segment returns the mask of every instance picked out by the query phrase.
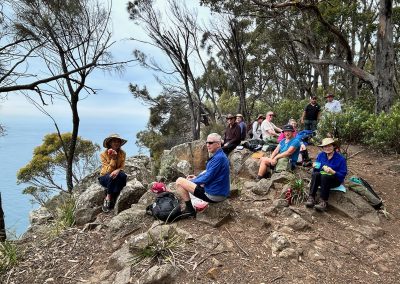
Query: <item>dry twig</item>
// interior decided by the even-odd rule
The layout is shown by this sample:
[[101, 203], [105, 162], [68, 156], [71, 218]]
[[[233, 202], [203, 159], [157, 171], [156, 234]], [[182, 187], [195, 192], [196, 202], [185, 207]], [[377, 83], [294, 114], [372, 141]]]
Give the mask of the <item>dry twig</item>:
[[247, 256], [249, 256], [249, 255], [238, 243], [233, 237], [229, 230], [225, 227], [224, 227], [226, 231], [227, 231], [231, 238], [242, 252]]

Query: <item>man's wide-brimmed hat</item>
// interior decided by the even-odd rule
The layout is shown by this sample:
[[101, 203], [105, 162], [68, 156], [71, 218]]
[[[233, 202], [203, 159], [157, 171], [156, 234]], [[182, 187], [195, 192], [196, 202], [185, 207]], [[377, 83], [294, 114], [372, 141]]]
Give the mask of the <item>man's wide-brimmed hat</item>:
[[317, 146], [322, 147], [323, 147], [331, 144], [336, 145], [337, 141], [336, 141], [332, 138], [325, 138], [321, 141], [323, 142], [319, 145]]
[[257, 120], [261, 118], [264, 119], [265, 119], [264, 115], [260, 114], [259, 114], [257, 118]]
[[283, 132], [288, 131], [295, 132], [295, 130], [293, 126], [289, 124], [284, 126], [283, 126], [282, 130]]
[[226, 117], [226, 119], [236, 118], [236, 116], [231, 115], [233, 114], [228, 114]]
[[106, 148], [110, 148], [110, 145], [109, 145], [112, 139], [119, 139], [121, 142], [121, 146], [125, 144], [127, 141], [127, 140], [122, 138], [117, 134], [111, 134], [106, 138], [105, 138], [103, 142], [103, 146]]
[[236, 117], [242, 117], [243, 119], [243, 115], [241, 114], [236, 114]]

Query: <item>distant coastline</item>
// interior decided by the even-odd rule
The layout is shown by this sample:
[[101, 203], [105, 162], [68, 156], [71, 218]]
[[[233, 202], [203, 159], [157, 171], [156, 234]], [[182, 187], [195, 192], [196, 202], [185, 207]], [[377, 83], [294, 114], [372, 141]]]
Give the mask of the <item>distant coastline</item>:
[[[2, 117], [1, 122], [6, 128], [6, 136], [0, 138], [0, 145], [1, 157], [0, 170], [3, 176], [3, 181], [0, 185], [0, 191], [2, 195], [3, 207], [5, 214], [6, 227], [9, 232], [9, 236], [14, 235], [19, 236], [26, 231], [29, 225], [29, 212], [37, 208], [37, 205], [31, 204], [29, 196], [22, 195], [22, 190], [27, 185], [16, 185], [16, 172], [31, 159], [34, 148], [42, 143], [42, 139], [44, 135], [55, 131], [52, 121], [45, 116], [26, 119], [19, 117]], [[145, 128], [147, 117], [139, 120], [132, 117], [117, 117], [106, 120], [102, 117], [81, 118], [79, 135], [96, 143], [101, 146], [104, 137], [111, 133], [118, 133], [129, 141], [124, 147], [124, 149], [129, 157], [138, 154], [139, 150], [135, 143], [136, 139], [136, 133]], [[70, 131], [71, 125], [69, 119], [63, 119], [58, 121], [60, 127], [62, 132], [66, 132]], [[147, 150], [143, 153], [147, 154]]]

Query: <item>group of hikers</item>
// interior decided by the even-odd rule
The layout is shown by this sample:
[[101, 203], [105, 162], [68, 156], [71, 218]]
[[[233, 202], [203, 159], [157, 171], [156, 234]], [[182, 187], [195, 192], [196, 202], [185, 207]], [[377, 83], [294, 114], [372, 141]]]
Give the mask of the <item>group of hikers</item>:
[[[260, 158], [260, 164], [256, 180], [258, 181], [264, 178], [270, 178], [271, 174], [278, 169], [292, 170], [296, 167], [300, 153], [313, 167], [308, 199], [305, 205], [309, 208], [314, 208], [319, 211], [326, 211], [330, 190], [341, 185], [347, 173], [346, 159], [338, 152], [336, 141], [330, 137], [324, 138], [319, 146], [322, 150], [317, 156], [315, 162], [311, 163], [305, 146], [297, 132], [297, 121], [291, 118], [288, 123], [281, 128], [274, 125], [272, 121], [274, 116], [274, 112], [270, 111], [265, 116], [259, 115], [252, 125], [252, 139], [259, 139], [263, 141], [277, 141], [276, 147], [269, 156]], [[196, 176], [191, 174], [185, 178], [180, 177], [176, 181], [177, 193], [185, 205], [181, 215], [196, 217], [196, 210], [192, 203], [190, 194], [208, 203], [217, 203], [226, 200], [230, 193], [230, 172], [228, 156], [246, 137], [247, 127], [243, 120], [243, 116], [239, 114], [235, 116], [228, 114], [226, 118], [227, 126], [223, 137], [216, 133], [212, 133], [207, 136], [206, 144], [209, 155], [205, 170]], [[102, 165], [100, 173], [99, 182], [105, 189], [105, 196], [103, 204], [103, 211], [108, 212], [113, 208], [114, 203], [127, 181], [127, 176], [123, 171], [125, 165], [126, 153], [120, 148], [128, 141], [115, 134], [113, 134], [103, 140], [103, 145], [106, 149], [100, 155]], [[315, 131], [321, 112], [321, 108], [317, 103], [317, 98], [313, 95], [304, 110], [301, 120], [306, 131]], [[328, 94], [325, 110], [333, 112], [341, 112], [341, 107], [339, 101], [334, 100], [332, 94]], [[319, 189], [320, 191], [319, 201], [317, 203], [316, 196]]]

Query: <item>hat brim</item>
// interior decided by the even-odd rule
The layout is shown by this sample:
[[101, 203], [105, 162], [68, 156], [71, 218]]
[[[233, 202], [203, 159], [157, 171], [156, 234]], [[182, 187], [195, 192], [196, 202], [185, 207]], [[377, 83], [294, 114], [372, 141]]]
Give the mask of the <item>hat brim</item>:
[[106, 148], [110, 148], [110, 144], [109, 146], [111, 140], [114, 139], [119, 139], [121, 142], [121, 146], [122, 146], [127, 143], [127, 140], [123, 139], [124, 138], [112, 137], [108, 137], [104, 139], [103, 143], [103, 147]]
[[322, 147], [330, 145], [336, 146], [337, 144], [337, 143], [335, 140], [334, 142], [323, 144], [318, 145], [318, 147]]

